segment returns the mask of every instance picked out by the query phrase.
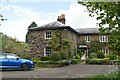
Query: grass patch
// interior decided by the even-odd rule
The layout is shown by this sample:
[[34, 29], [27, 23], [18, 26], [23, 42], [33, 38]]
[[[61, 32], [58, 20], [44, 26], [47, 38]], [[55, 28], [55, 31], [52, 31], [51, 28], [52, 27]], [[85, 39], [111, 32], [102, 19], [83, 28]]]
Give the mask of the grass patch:
[[[91, 79], [90, 80], [94, 79], [95, 77], [95, 80], [101, 79], [100, 78], [107, 80], [111, 79], [110, 80], [118, 79], [118, 72], [116, 71], [117, 72], [113, 72], [109, 74], [103, 74], [97, 75], [90, 77]], [[97, 79], [97, 78], [98, 78], [99, 79]]]

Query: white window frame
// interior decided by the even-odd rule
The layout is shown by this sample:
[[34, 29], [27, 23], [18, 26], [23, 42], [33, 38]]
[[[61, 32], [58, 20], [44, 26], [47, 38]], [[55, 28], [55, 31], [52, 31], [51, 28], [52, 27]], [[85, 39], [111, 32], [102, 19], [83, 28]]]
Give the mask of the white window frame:
[[85, 36], [85, 40], [86, 42], [90, 42], [90, 36]]
[[102, 51], [105, 55], [109, 53], [109, 49], [108, 48], [104, 48], [103, 50], [102, 48]]
[[99, 36], [100, 43], [101, 42], [108, 42], [108, 36], [106, 35], [103, 35]]
[[[51, 31], [46, 31], [44, 34], [44, 38], [47, 39], [52, 39], [52, 33]], [[51, 37], [47, 37], [47, 36], [51, 36]]]
[[45, 47], [44, 48], [44, 56], [50, 56], [51, 52], [51, 50], [50, 50], [50, 54], [48, 53], [49, 54], [45, 54], [47, 53], [46, 48], [49, 47], [51, 49], [52, 48], [48, 46], [47, 46]]

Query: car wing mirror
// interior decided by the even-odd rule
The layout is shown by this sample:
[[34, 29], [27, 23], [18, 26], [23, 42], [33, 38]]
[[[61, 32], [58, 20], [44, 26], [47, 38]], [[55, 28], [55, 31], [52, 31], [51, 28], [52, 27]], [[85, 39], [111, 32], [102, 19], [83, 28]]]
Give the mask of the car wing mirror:
[[18, 56], [16, 59], [17, 60], [19, 60]]

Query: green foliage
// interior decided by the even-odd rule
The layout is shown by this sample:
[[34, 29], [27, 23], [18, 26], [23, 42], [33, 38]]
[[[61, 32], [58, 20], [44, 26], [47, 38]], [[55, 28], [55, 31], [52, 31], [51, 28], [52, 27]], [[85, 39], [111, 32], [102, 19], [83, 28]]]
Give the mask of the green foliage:
[[56, 51], [60, 53], [61, 53], [62, 60], [63, 59], [64, 59], [68, 58], [69, 54], [68, 54], [70, 51], [71, 46], [72, 46], [70, 41], [66, 39], [62, 38], [62, 34], [60, 30], [56, 30], [52, 39], [52, 40], [49, 41], [49, 42], [50, 47], [51, 45], [52, 51]]
[[[24, 55], [26, 58], [28, 56], [31, 57], [29, 56], [29, 50], [31, 50], [29, 49], [29, 45], [27, 43], [21, 42], [14, 38], [14, 39], [6, 35], [4, 35], [3, 33], [0, 33], [0, 39], [1, 41], [0, 41], [0, 46], [1, 48], [0, 48], [0, 52], [8, 52], [8, 53], [14, 53], [17, 54], [17, 55], [22, 56]], [[1, 49], [2, 49], [2, 50]]]
[[20, 57], [24, 59], [31, 59], [30, 55], [28, 54], [21, 54]]
[[97, 54], [95, 53], [90, 53], [90, 58], [97, 58]]
[[102, 43], [98, 41], [92, 41], [88, 44], [89, 52], [90, 53], [94, 53], [92, 52], [96, 53], [101, 49], [102, 49], [103, 46], [107, 44], [108, 43]]
[[68, 59], [68, 54], [66, 52], [62, 51], [60, 51], [61, 58], [62, 60], [67, 59]]
[[39, 59], [42, 61], [48, 61], [49, 60], [49, 56], [44, 56]]
[[115, 32], [117, 31], [112, 31], [112, 33], [109, 38], [109, 43], [110, 45], [108, 46], [114, 50], [116, 50], [116, 52], [115, 53], [120, 56], [120, 44], [119, 46], [120, 42], [120, 31]]
[[106, 60], [102, 59], [87, 59], [86, 62], [86, 64], [105, 64], [106, 62]]
[[68, 61], [69, 60], [63, 60], [59, 61], [35, 61], [37, 67], [41, 67], [39, 66], [44, 67], [60, 67], [65, 66]]
[[80, 62], [76, 59], [71, 59], [71, 64], [78, 64]]
[[81, 60], [80, 55], [76, 55], [75, 58], [75, 59], [80, 60]]
[[40, 61], [40, 58], [32, 58], [30, 59], [34, 62]]
[[61, 60], [61, 56], [59, 52], [55, 51], [53, 51], [49, 58], [51, 61], [60, 61]]
[[[110, 33], [109, 42], [109, 47], [118, 52], [117, 54], [120, 55], [120, 44], [119, 46], [120, 42], [120, 35], [119, 37], [120, 33], [120, 1], [118, 1], [118, 2], [114, 0], [113, 2], [93, 2], [95, 1], [91, 2], [93, 1], [89, 2], [81, 2], [79, 1], [77, 2], [84, 6], [86, 6], [88, 11], [90, 12], [90, 16], [93, 17], [95, 15], [97, 15], [97, 18], [95, 19], [99, 20], [99, 23], [98, 23], [100, 27], [100, 34], [103, 34]], [[107, 25], [105, 24], [109, 24], [109, 28], [105, 28], [104, 25]]]
[[111, 60], [117, 60], [117, 55], [113, 53], [111, 53], [105, 56], [107, 57]]
[[97, 58], [105, 58], [105, 56], [103, 52], [99, 51], [97, 53]]

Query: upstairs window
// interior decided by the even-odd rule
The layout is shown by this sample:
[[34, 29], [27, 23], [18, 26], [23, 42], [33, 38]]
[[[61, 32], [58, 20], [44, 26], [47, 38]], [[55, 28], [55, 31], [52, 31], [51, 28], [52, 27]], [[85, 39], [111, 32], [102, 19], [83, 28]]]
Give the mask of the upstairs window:
[[52, 37], [52, 32], [51, 31], [47, 31], [46, 33], [45, 31], [45, 39], [51, 39]]
[[48, 46], [44, 48], [44, 56], [50, 56], [51, 52], [51, 47], [48, 47]]
[[86, 42], [90, 42], [90, 36], [85, 36], [85, 40]]
[[108, 36], [106, 35], [98, 37], [100, 38], [100, 42], [108, 42]]

